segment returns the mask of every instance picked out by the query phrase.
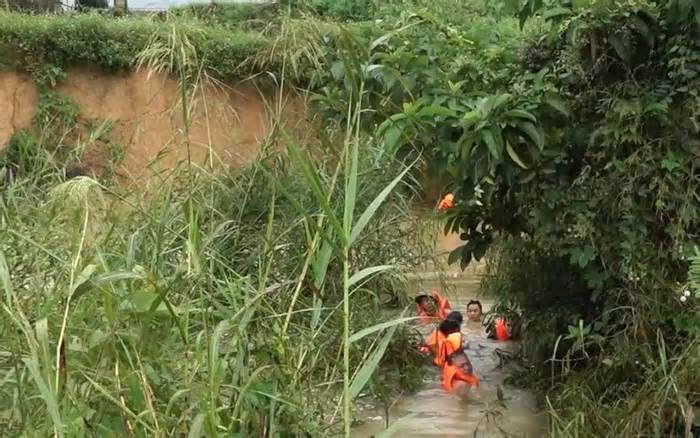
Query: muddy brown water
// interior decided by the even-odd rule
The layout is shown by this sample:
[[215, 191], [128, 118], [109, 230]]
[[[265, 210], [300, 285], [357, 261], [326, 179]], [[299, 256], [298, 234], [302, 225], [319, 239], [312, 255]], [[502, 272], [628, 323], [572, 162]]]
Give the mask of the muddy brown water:
[[[463, 332], [468, 343], [467, 352], [481, 383], [480, 387], [472, 390], [468, 399], [463, 401], [456, 396], [445, 392], [441, 387], [438, 368], [427, 367], [422, 387], [416, 393], [403, 395], [389, 410], [389, 426], [397, 426], [392, 436], [401, 438], [426, 437], [535, 437], [546, 436], [546, 418], [537, 405], [534, 397], [529, 391], [503, 383], [510, 372], [500, 366], [499, 351], [511, 352], [517, 349], [517, 344], [510, 342], [499, 342], [487, 339], [481, 324], [464, 323]], [[435, 289], [440, 290], [451, 302], [453, 309], [466, 313], [466, 303], [473, 298], [479, 298], [486, 313], [494, 302], [488, 298], [477, 296], [480, 276], [478, 269], [465, 273], [447, 272], [422, 275], [414, 280], [413, 291]], [[387, 422], [385, 410], [368, 402], [364, 409], [360, 408], [357, 417], [360, 423], [353, 430], [352, 436], [356, 438], [367, 438], [380, 435], [386, 428]], [[498, 398], [499, 388], [503, 399]]]

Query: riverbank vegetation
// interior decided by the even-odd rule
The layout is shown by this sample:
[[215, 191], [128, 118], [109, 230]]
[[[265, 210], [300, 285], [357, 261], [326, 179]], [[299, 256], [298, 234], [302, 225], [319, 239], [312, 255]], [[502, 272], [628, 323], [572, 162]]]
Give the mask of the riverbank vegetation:
[[[225, 176], [185, 167], [171, 176], [162, 192], [137, 201], [91, 179], [63, 180], [61, 166], [40, 159], [50, 146], [35, 142], [32, 171], [3, 181], [2, 278], [5, 291], [3, 333], [4, 400], [12, 400], [3, 418], [17, 430], [71, 434], [69, 430], [167, 433], [195, 430], [212, 436], [225, 431], [329, 434], [327, 419], [336, 418], [337, 394], [348, 393], [383, 352], [394, 367], [379, 370], [396, 377], [412, 368], [402, 327], [388, 327], [396, 341], [389, 347], [372, 333], [349, 348], [350, 334], [378, 322], [379, 293], [398, 294], [401, 287], [382, 274], [350, 296], [348, 269], [388, 265], [412, 266], [420, 253], [401, 231], [417, 174], [428, 174], [456, 195], [457, 205], [445, 215], [446, 229], [460, 232], [467, 243], [449, 257], [464, 266], [489, 254], [490, 271], [482, 287], [524, 314], [527, 326], [524, 350], [533, 369], [526, 379], [542, 393], [554, 436], [681, 436], [693, 430], [694, 412], [700, 404], [700, 122], [700, 10], [692, 0], [644, 1], [399, 1], [356, 3], [315, 0], [307, 3], [283, 2], [272, 9], [197, 8], [158, 18], [0, 16], [0, 48], [14, 55], [2, 66], [30, 71], [36, 79], [84, 62], [115, 68], [134, 68], [147, 50], [177, 32], [199, 58], [198, 68], [222, 79], [247, 79], [296, 88], [312, 96], [324, 138], [340, 138], [324, 159], [308, 161], [294, 146], [285, 154], [270, 153], [253, 166]], [[352, 249], [352, 211], [361, 212], [416, 160]], [[16, 164], [27, 138], [14, 138], [3, 169]], [[67, 195], [77, 206], [57, 209], [55, 200]], [[168, 72], [184, 79], [192, 72], [171, 68]], [[380, 390], [379, 378], [369, 386]]]
[[[332, 228], [321, 212], [344, 211], [331, 197], [343, 184], [347, 173], [334, 162], [310, 162], [300, 151], [298, 161], [275, 154], [262, 156], [259, 162], [225, 175], [185, 164], [159, 176], [160, 182], [146, 194], [124, 192], [120, 187], [84, 176], [70, 178], [44, 146], [26, 140], [19, 149], [15, 141], [2, 166], [2, 242], [0, 246], [0, 278], [3, 289], [2, 364], [3, 430], [19, 434], [71, 436], [192, 435], [242, 434], [325, 435], [336, 433], [341, 416], [337, 402], [343, 379], [344, 315], [349, 312], [348, 368], [353, 399], [362, 391], [384, 397], [415, 374], [416, 357], [405, 350], [409, 331], [396, 325], [378, 339], [379, 331], [360, 333], [380, 320], [384, 302], [405, 303], [402, 279], [389, 269], [417, 265], [422, 243], [399, 231], [412, 223], [406, 204], [412, 195], [406, 180], [395, 192], [383, 190], [405, 169], [399, 161], [382, 168], [371, 165], [375, 152], [367, 147], [357, 159], [364, 172], [356, 186], [353, 255], [342, 260], [331, 239]], [[320, 204], [315, 189], [336, 184], [336, 190], [325, 192], [329, 202]], [[343, 260], [353, 260], [349, 278], [343, 281]], [[405, 243], [388, 248], [380, 244], [388, 238]], [[370, 377], [377, 365], [384, 370], [380, 379]], [[343, 292], [352, 294], [343, 311]], [[313, 169], [316, 187], [306, 178]], [[373, 199], [386, 201], [381, 210]], [[15, 165], [32, 162], [31, 169]], [[380, 361], [385, 351], [391, 360]]]

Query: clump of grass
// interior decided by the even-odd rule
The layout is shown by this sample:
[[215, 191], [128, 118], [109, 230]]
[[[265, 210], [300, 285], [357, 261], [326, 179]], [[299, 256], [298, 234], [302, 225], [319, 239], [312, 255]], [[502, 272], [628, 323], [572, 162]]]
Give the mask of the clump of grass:
[[[355, 339], [350, 335], [380, 320], [380, 303], [376, 298], [389, 283], [381, 281], [381, 269], [354, 277], [351, 290], [340, 274], [346, 261], [335, 251], [326, 259], [322, 243], [329, 240], [312, 237], [328, 225], [317, 226], [319, 215], [342, 214], [344, 208], [334, 195], [322, 209], [316, 193], [308, 186], [300, 163], [282, 156], [262, 161], [228, 175], [215, 175], [193, 167], [191, 178], [176, 170], [161, 191], [146, 198], [130, 196], [90, 180], [80, 178], [55, 188], [51, 181], [61, 181], [60, 172], [38, 185], [25, 176], [3, 185], [0, 195], [9, 219], [0, 229], [0, 274], [4, 315], [0, 326], [3, 342], [1, 393], [4, 431], [71, 436], [87, 434], [171, 436], [186, 433], [212, 436], [224, 431], [256, 435], [271, 432], [320, 436], [335, 432], [334, 411], [327, 401], [338, 400], [343, 375], [352, 377], [354, 395], [372, 378], [372, 371], [381, 364], [382, 343], [366, 357], [380, 330]], [[358, 211], [374, 210], [375, 220], [364, 222], [365, 231], [354, 236], [363, 253], [363, 263], [383, 264], [384, 250], [370, 240], [380, 238], [384, 221], [408, 214], [394, 203], [405, 195], [383, 192], [388, 204], [381, 208], [371, 202], [382, 190], [387, 172], [376, 167], [358, 180], [355, 201]], [[64, 221], [61, 208], [45, 208], [65, 197], [73, 200], [72, 221]], [[330, 175], [324, 165], [314, 161], [314, 172], [324, 181]], [[318, 288], [313, 285], [321, 263], [326, 264], [326, 276]], [[279, 192], [278, 184], [295, 194], [292, 200]], [[361, 154], [356, 168], [369, 169]], [[336, 359], [345, 347], [346, 365]], [[351, 177], [341, 168], [339, 183]], [[302, 273], [309, 258], [315, 266]], [[193, 270], [192, 259], [198, 259], [198, 268]], [[409, 361], [393, 366], [412, 367]]]
[[96, 14], [30, 15], [1, 11], [0, 19], [0, 68], [25, 70], [31, 72], [44, 65], [66, 68], [88, 63], [109, 71], [132, 68], [138, 54], [148, 46], [154, 34], [166, 41], [174, 25], [192, 41], [205, 64], [205, 68], [214, 75], [229, 79], [246, 77], [252, 72], [240, 70], [241, 65], [245, 59], [255, 54], [266, 44], [266, 40], [259, 32], [233, 29], [217, 25], [202, 26], [200, 22], [194, 19], [171, 17], [165, 21], [147, 17], [110, 18]]

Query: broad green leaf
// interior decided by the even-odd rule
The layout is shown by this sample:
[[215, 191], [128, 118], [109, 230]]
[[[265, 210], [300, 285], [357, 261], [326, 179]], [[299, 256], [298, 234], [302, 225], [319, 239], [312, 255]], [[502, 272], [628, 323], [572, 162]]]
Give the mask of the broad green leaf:
[[511, 142], [506, 141], [506, 150], [511, 159], [522, 168], [524, 169], [528, 169], [527, 167], [521, 160], [513, 149], [510, 143]]
[[392, 126], [391, 128], [387, 129], [384, 135], [384, 147], [386, 151], [390, 153], [394, 153], [399, 145], [402, 135], [402, 130], [397, 126]]
[[611, 44], [620, 58], [626, 63], [631, 62], [632, 54], [630, 45], [622, 33], [615, 32], [609, 35], [608, 38]]
[[569, 16], [574, 15], [570, 8], [557, 7], [548, 9], [543, 15], [544, 20], [550, 20], [554, 18]]
[[461, 259], [465, 248], [466, 248], [466, 244], [460, 246], [453, 250], [452, 250], [448, 256], [448, 265], [452, 265], [453, 264]]
[[646, 21], [645, 21], [640, 17], [635, 15], [630, 17], [630, 21], [634, 27], [639, 33], [647, 46], [652, 47], [654, 43], [654, 35]]
[[96, 264], [88, 264], [78, 276], [75, 280], [71, 288], [70, 293], [72, 293], [83, 284], [89, 280], [92, 276], [96, 268]]
[[351, 335], [349, 339], [351, 343], [355, 342], [369, 335], [385, 329], [390, 328], [394, 326], [418, 319], [418, 317], [401, 317], [396, 319], [377, 324], [363, 329]]
[[481, 109], [486, 112], [483, 114], [489, 114], [494, 111], [498, 109], [507, 102], [511, 99], [512, 95], [507, 93], [503, 93], [495, 96], [491, 96], [486, 99], [484, 107]]
[[314, 282], [314, 286], [320, 290], [323, 285], [334, 247], [325, 239], [320, 250], [315, 255], [312, 264], [312, 273]]
[[371, 219], [388, 196], [398, 183], [402, 180], [405, 175], [413, 166], [415, 162], [408, 166], [390, 183], [380, 192], [358, 219], [352, 230], [348, 244], [349, 247], [360, 235]]
[[340, 61], [335, 61], [331, 66], [330, 71], [333, 77], [336, 81], [342, 79], [344, 75], [344, 66], [342, 62]]
[[351, 287], [368, 277], [378, 273], [390, 270], [396, 267], [393, 265], [380, 265], [372, 267], [363, 269], [357, 272], [350, 277], [348, 281], [348, 286]]
[[550, 96], [545, 100], [545, 104], [546, 104], [566, 118], [570, 118], [570, 113], [563, 100], [558, 97], [554, 96]]
[[442, 106], [436, 105], [429, 105], [422, 108], [417, 112], [416, 116], [421, 117], [433, 117], [437, 116], [452, 117], [457, 117], [456, 113], [452, 110]]
[[571, 262], [577, 264], [579, 267], [584, 268], [591, 262], [596, 258], [596, 252], [594, 248], [588, 244], [583, 247], [576, 247], [570, 250], [570, 258]]
[[535, 116], [529, 112], [522, 110], [514, 109], [516, 110], [511, 110], [504, 113], [503, 116], [509, 118], [517, 118], [529, 120], [534, 123], [537, 121]]
[[517, 125], [529, 138], [538, 148], [540, 150], [542, 150], [544, 146], [544, 141], [538, 129], [534, 124], [527, 122], [522, 122]]
[[357, 397], [369, 380], [377, 367], [393, 337], [394, 332], [399, 325], [395, 323], [383, 337], [374, 350], [356, 373], [350, 385], [350, 399]]
[[158, 297], [156, 293], [152, 291], [144, 289], [139, 289], [133, 293], [131, 300], [135, 310], [140, 313], [148, 312], [154, 302]]
[[382, 123], [381, 123], [377, 129], [377, 135], [381, 135], [387, 130], [392, 127], [396, 125], [397, 122], [408, 118], [407, 114], [402, 113], [398, 113], [391, 116], [386, 120]]
[[471, 111], [466, 113], [465, 113], [462, 118], [461, 125], [464, 129], [468, 129], [475, 125], [480, 119], [481, 121], [481, 115], [476, 111]]
[[[490, 153], [496, 159], [500, 159], [502, 155], [502, 147], [499, 147], [499, 140], [501, 140], [499, 132], [494, 132], [495, 128], [482, 130], [481, 133], [482, 138], [486, 144]], [[496, 136], [498, 135], [498, 141]]]
[[531, 17], [535, 15], [536, 12], [542, 8], [543, 4], [543, 0], [524, 0], [521, 4], [520, 9], [518, 13], [519, 25], [520, 29], [522, 30], [526, 21]]

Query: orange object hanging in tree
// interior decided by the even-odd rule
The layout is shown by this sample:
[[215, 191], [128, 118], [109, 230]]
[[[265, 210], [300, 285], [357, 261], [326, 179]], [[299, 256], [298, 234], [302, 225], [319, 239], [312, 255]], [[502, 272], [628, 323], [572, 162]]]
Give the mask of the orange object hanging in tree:
[[440, 211], [444, 211], [453, 207], [454, 205], [454, 196], [452, 193], [448, 193], [441, 199], [438, 205], [438, 210]]

